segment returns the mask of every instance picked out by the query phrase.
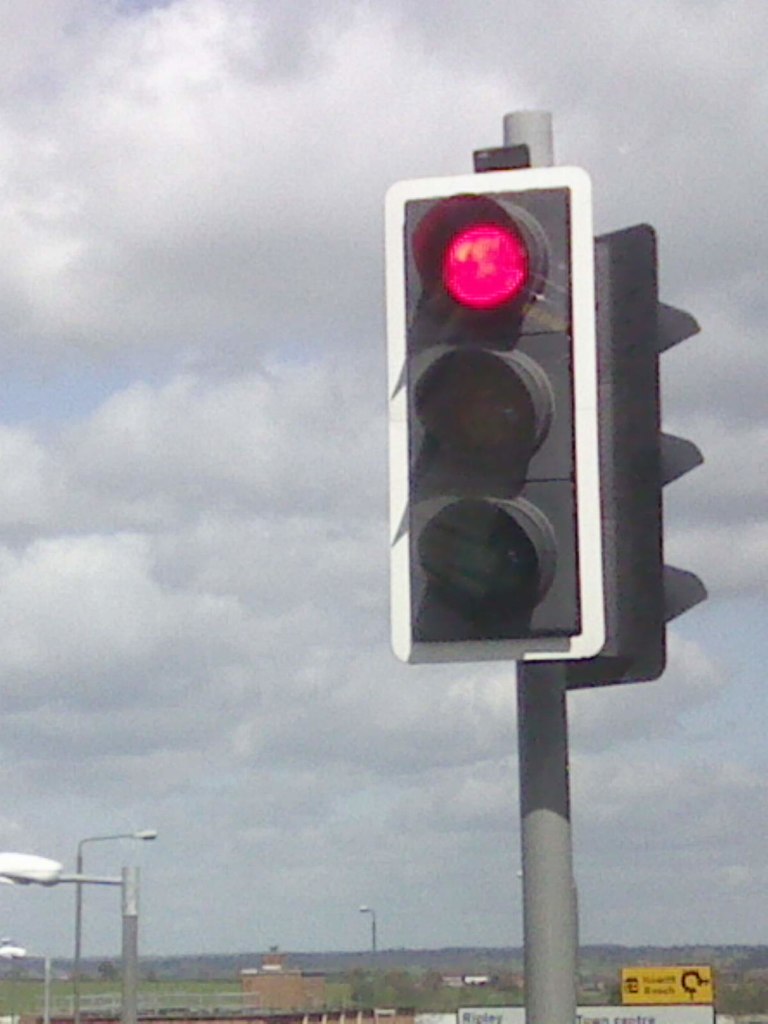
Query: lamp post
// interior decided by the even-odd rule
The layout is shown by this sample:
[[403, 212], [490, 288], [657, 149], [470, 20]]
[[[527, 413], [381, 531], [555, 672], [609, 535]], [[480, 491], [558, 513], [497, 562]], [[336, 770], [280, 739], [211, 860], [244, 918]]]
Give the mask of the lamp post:
[[[33, 953], [5, 939], [0, 947], [0, 958], [14, 960], [29, 957], [37, 957], [43, 960], [44, 964], [43, 1014], [43, 1024], [50, 1024], [51, 986], [51, 957]], [[12, 1020], [16, 1019], [12, 1009]]]
[[371, 918], [371, 942], [372, 956], [375, 961], [377, 950], [377, 937], [376, 914], [374, 909], [363, 904], [359, 909], [360, 913], [369, 914]]
[[40, 884], [50, 886], [62, 883], [85, 884], [95, 884], [121, 887], [122, 893], [123, 942], [122, 955], [123, 979], [122, 1024], [137, 1024], [138, 946], [138, 907], [139, 875], [138, 868], [123, 868], [121, 877], [90, 876], [79, 873], [68, 875], [62, 873], [63, 865], [50, 859], [27, 854], [11, 853], [0, 853], [0, 879], [16, 884]]
[[375, 1007], [376, 1004], [377, 990], [378, 989], [376, 967], [377, 939], [376, 914], [374, 909], [366, 905], [361, 905], [359, 908], [360, 913], [370, 915], [371, 923], [371, 997]]
[[[73, 1024], [81, 1024], [80, 998], [81, 994], [82, 909], [82, 883], [78, 882], [75, 886], [75, 933], [73, 967]], [[147, 841], [157, 839], [158, 832], [150, 828], [129, 833], [124, 833], [94, 836], [83, 838], [78, 842], [76, 860], [76, 874], [82, 874], [84, 868], [83, 863], [83, 847], [90, 843], [130, 839]]]

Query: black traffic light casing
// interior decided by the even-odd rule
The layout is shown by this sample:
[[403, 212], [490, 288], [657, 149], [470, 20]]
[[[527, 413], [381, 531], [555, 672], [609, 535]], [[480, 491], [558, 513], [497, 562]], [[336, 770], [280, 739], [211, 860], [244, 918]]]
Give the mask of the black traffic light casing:
[[406, 661], [581, 658], [594, 656], [605, 642], [601, 545], [591, 190], [588, 175], [576, 168], [540, 168], [398, 183], [387, 196], [387, 301], [390, 389], [390, 458], [392, 545], [392, 635], [395, 652]]
[[663, 564], [663, 487], [702, 462], [701, 453], [691, 442], [662, 433], [659, 358], [663, 351], [697, 333], [700, 327], [691, 315], [658, 301], [657, 239], [653, 228], [639, 224], [595, 239], [600, 445], [606, 616], [606, 643], [598, 657], [567, 664], [568, 688], [657, 679], [666, 665], [666, 623], [707, 596], [701, 581], [691, 573]]

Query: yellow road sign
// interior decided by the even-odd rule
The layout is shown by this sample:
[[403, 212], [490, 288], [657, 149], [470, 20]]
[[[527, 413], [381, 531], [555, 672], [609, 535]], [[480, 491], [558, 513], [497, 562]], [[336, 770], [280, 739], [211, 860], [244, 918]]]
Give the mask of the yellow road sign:
[[690, 965], [644, 966], [624, 967], [621, 971], [621, 983], [622, 1003], [627, 1004], [665, 1005], [670, 1004], [712, 1004], [714, 1000], [714, 985], [711, 965]]

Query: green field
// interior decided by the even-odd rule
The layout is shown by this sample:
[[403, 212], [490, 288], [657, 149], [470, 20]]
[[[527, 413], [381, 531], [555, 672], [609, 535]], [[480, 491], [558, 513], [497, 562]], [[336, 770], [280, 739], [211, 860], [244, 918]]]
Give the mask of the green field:
[[[238, 978], [206, 981], [140, 981], [139, 998], [143, 996], [172, 1001], [174, 995], [194, 996], [195, 1001], [215, 1003], [218, 995], [237, 997], [241, 990]], [[28, 1013], [41, 1013], [43, 1004], [43, 980], [26, 977], [15, 979], [8, 977], [0, 980], [0, 1017]], [[120, 980], [82, 980], [81, 985], [81, 1000], [84, 1005], [90, 996], [113, 996], [116, 1001], [120, 999]], [[52, 1012], [71, 1012], [72, 981], [53, 979], [51, 986], [51, 996]]]
[[[139, 1000], [146, 998], [156, 1002], [189, 1006], [213, 1006], [237, 1005], [241, 992], [240, 979], [219, 979], [200, 981], [186, 980], [179, 981], [159, 981], [141, 980], [139, 988]], [[26, 977], [13, 978], [7, 977], [0, 981], [0, 1016], [42, 1013], [43, 1001], [43, 980]], [[84, 1008], [90, 997], [113, 997], [116, 1004], [121, 998], [120, 979], [114, 980], [82, 980], [81, 985], [81, 1004]], [[51, 983], [51, 1003], [52, 1013], [72, 1014], [72, 981], [55, 979]], [[351, 1006], [350, 985], [341, 982], [337, 983], [329, 982], [327, 988], [328, 1006]]]

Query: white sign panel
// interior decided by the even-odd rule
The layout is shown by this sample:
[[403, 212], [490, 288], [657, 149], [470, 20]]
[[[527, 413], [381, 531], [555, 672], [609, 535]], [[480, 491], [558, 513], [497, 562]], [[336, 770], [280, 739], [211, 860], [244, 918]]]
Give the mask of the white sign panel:
[[653, 1006], [632, 1005], [630, 1006], [604, 1006], [580, 1007], [577, 1011], [576, 1024], [713, 1024], [715, 1018], [713, 1005], [687, 1006], [683, 1005]]
[[[575, 1024], [715, 1024], [714, 1006], [698, 1005], [642, 1006], [638, 1005], [626, 1006], [599, 1005], [578, 1007]], [[460, 1008], [457, 1013], [457, 1024], [525, 1024], [525, 1012], [523, 1007]]]

